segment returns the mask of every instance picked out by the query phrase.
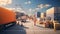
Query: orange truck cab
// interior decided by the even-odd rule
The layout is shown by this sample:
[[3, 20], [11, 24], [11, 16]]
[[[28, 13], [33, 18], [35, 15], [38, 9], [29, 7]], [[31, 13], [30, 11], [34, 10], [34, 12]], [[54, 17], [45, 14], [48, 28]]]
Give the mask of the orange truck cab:
[[16, 24], [16, 16], [14, 12], [5, 8], [1, 7], [0, 8], [0, 30], [11, 25]]

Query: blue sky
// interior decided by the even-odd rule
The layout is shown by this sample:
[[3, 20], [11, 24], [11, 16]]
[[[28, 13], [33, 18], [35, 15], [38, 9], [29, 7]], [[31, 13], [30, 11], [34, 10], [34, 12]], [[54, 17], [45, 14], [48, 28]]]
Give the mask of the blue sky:
[[[22, 7], [24, 10], [29, 11], [30, 8], [32, 11], [33, 9], [39, 8], [39, 10], [38, 11], [40, 11], [40, 12], [45, 12], [47, 9], [51, 7], [54, 7], [54, 6], [60, 6], [60, 0], [12, 0], [12, 4], [6, 5], [6, 7], [10, 7], [10, 8], [18, 8], [18, 7]], [[40, 6], [42, 5], [42, 7], [38, 7], [38, 4]], [[46, 5], [48, 5], [47, 7]], [[46, 6], [45, 8], [44, 6]], [[15, 6], [18, 5], [18, 6]], [[45, 4], [47, 4], [45, 5]]]

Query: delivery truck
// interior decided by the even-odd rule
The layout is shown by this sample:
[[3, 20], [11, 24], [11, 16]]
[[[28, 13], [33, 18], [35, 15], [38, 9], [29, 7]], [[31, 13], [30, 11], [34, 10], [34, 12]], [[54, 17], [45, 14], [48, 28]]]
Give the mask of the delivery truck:
[[1, 7], [0, 8], [0, 30], [1, 30], [14, 24], [16, 24], [16, 16], [14, 12], [5, 8]]

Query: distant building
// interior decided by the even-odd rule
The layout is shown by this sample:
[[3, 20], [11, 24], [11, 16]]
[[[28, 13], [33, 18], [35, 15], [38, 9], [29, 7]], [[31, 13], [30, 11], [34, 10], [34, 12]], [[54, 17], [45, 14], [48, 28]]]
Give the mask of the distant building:
[[40, 17], [41, 12], [35, 12], [34, 16], [35, 15], [37, 18], [41, 18]]
[[37, 12], [37, 18], [40, 18], [40, 12]]
[[46, 17], [46, 13], [41, 13], [40, 17], [43, 18], [45, 18]]
[[16, 18], [26, 15], [23, 13], [19, 12], [15, 12], [16, 14]]
[[46, 11], [46, 16], [47, 18], [51, 18], [51, 20], [56, 20], [60, 22], [60, 7], [53, 7], [49, 9]]

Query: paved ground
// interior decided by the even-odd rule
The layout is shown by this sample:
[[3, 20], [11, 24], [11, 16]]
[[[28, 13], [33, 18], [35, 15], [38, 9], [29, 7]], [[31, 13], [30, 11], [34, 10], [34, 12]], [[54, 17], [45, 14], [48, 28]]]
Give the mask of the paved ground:
[[21, 27], [19, 23], [19, 25], [15, 25], [8, 28], [0, 32], [0, 34], [60, 34], [60, 31], [54, 31], [53, 29], [47, 28], [42, 27], [38, 25], [34, 26], [32, 21], [28, 21], [30, 22], [27, 22], [23, 24], [25, 26]]

